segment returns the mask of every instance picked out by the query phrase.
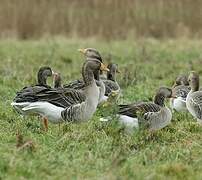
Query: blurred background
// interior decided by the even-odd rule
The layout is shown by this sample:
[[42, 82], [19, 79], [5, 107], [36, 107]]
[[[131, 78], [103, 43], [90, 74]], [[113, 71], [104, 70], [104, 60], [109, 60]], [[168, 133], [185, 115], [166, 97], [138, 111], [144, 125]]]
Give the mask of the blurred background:
[[148, 37], [161, 38], [176, 38], [180, 37], [197, 38], [202, 38], [202, 0], [104, 0], [31, 0], [0, 0], [0, 38], [7, 38], [30, 39], [35, 39], [52, 36], [64, 36], [70, 38], [74, 37], [83, 38], [87, 38], [91, 37], [96, 38], [101, 38], [106, 40]]

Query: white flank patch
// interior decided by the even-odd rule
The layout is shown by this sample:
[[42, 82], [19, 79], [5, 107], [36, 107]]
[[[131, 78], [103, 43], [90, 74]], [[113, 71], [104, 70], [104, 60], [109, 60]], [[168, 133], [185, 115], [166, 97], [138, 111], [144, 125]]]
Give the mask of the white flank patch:
[[182, 97], [179, 97], [173, 100], [173, 109], [174, 109], [179, 112], [182, 111], [187, 111], [186, 102]]
[[47, 119], [53, 123], [58, 123], [62, 120], [61, 116], [61, 112], [65, 109], [64, 108], [58, 107], [50, 103], [46, 102], [33, 102], [35, 103], [30, 103], [29, 105], [24, 107], [23, 109], [22, 107], [22, 111], [26, 112], [27, 113], [32, 113], [41, 115], [43, 117], [49, 118]]

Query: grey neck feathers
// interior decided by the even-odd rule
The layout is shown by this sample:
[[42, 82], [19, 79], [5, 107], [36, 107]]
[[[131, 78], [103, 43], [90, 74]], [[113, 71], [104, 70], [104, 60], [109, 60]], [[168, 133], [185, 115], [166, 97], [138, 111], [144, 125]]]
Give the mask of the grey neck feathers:
[[99, 60], [101, 62], [103, 62], [102, 58], [100, 57], [102, 56], [96, 55], [91, 55], [89, 58], [88, 56], [86, 60], [94, 60], [92, 59]]
[[102, 58], [100, 61], [100, 58], [96, 56], [92, 56], [90, 57], [86, 57], [86, 61], [93, 61], [93, 60], [102, 62]]
[[192, 90], [192, 92], [198, 91], [199, 89], [199, 82], [198, 82], [191, 88]]
[[62, 87], [61, 81], [57, 80], [59, 81], [55, 81], [54, 84], [54, 88], [57, 88]]
[[87, 86], [91, 85], [94, 81], [94, 76], [93, 71], [89, 68], [91, 67], [89, 67], [85, 64], [82, 69], [82, 74], [85, 85], [86, 86]]
[[47, 85], [46, 81], [47, 79], [47, 77], [42, 74], [44, 73], [38, 73], [38, 84], [41, 85]]
[[112, 81], [116, 81], [115, 76], [116, 75], [110, 72], [107, 72], [107, 79]]
[[100, 79], [100, 74], [99, 70], [97, 70], [93, 72], [95, 80], [99, 81]]
[[164, 107], [165, 96], [161, 94], [157, 94], [154, 98], [154, 103], [159, 105], [160, 106]]

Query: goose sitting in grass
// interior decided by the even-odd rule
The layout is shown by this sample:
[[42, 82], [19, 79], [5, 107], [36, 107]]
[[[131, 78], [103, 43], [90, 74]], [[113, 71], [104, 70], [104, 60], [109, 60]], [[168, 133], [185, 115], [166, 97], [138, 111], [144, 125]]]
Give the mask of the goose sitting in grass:
[[[32, 94], [37, 93], [46, 89], [52, 88], [48, 85], [47, 84], [47, 78], [53, 76], [54, 78], [55, 73], [52, 71], [50, 67], [46, 66], [40, 68], [37, 74], [37, 81], [38, 83], [36, 85], [32, 86], [25, 87], [21, 90], [17, 92], [16, 96], [13, 103], [11, 103], [15, 110], [22, 115], [27, 115], [27, 112], [23, 111], [22, 110], [23, 107], [19, 106], [15, 106], [14, 104], [15, 101], [19, 101], [19, 102], [23, 99], [24, 95], [28, 94]], [[44, 119], [44, 125], [46, 129], [47, 123]]]
[[117, 99], [120, 92], [120, 87], [117, 81], [116, 80], [116, 73], [120, 73], [120, 71], [118, 69], [118, 65], [113, 63], [111, 63], [107, 66], [109, 70], [107, 73], [107, 79], [104, 79], [102, 80], [105, 86], [105, 95], [104, 99], [108, 100], [108, 97], [113, 96], [113, 97], [117, 96]]
[[188, 77], [185, 75], [181, 75], [179, 76], [178, 76], [175, 82], [175, 83], [172, 88], [173, 94], [175, 97], [176, 98], [171, 98], [170, 101], [170, 105], [172, 109], [178, 111], [176, 112], [180, 112], [187, 111], [186, 102], [186, 98], [188, 94], [191, 89], [191, 87], [189, 85], [188, 81]]
[[73, 89], [57, 88], [47, 88], [37, 92], [27, 93], [23, 94], [19, 97], [18, 95], [12, 104], [12, 106], [16, 107], [21, 108], [21, 111], [27, 114], [37, 114], [41, 116], [45, 119], [53, 123], [59, 123], [63, 121], [75, 121], [73, 122], [84, 121], [90, 119], [96, 110], [98, 104], [99, 94], [99, 89], [96, 84], [94, 77], [93, 72], [99, 70], [104, 70], [102, 71], [108, 70], [107, 67], [98, 60], [88, 60], [83, 64], [82, 73], [83, 79], [85, 83], [85, 87], [83, 92], [78, 91]]
[[[47, 78], [55, 75], [56, 73], [53, 72], [50, 67], [45, 66], [40, 68], [37, 74], [37, 81], [38, 83], [36, 85], [32, 86], [25, 87], [21, 90], [16, 93], [16, 98], [15, 96], [14, 101], [17, 101], [23, 98], [22, 96], [26, 94], [32, 93], [36, 93], [43, 90], [49, 88], [47, 89], [52, 88], [48, 85], [47, 84]], [[20, 110], [22, 109], [16, 106], [13, 107], [18, 111], [16, 112], [18, 112], [22, 114], [22, 115], [26, 115]]]
[[202, 91], [199, 91], [199, 76], [197, 72], [191, 71], [188, 79], [191, 89], [192, 90], [188, 93], [186, 101], [186, 105], [188, 110], [197, 120], [201, 125], [202, 123]]
[[[119, 109], [118, 112], [117, 117], [120, 123], [124, 125], [130, 130], [134, 128], [138, 128], [140, 124], [144, 124], [145, 125], [151, 130], [156, 130], [161, 129], [170, 124], [172, 118], [172, 114], [169, 108], [164, 105], [165, 98], [171, 98], [172, 96], [172, 90], [168, 88], [164, 87], [160, 87], [157, 92], [154, 98], [154, 102], [139, 102], [131, 104], [125, 105], [119, 105]], [[102, 121], [106, 121], [107, 120], [103, 118], [99, 119]]]
[[63, 88], [62, 81], [62, 79], [60, 73], [55, 73], [53, 80], [53, 87], [56, 88]]
[[[80, 52], [83, 53], [86, 58], [86, 61], [90, 60], [93, 61], [93, 60], [103, 62], [102, 58], [100, 54], [96, 49], [92, 48], [88, 48], [84, 49], [79, 49]], [[100, 70], [97, 70], [93, 72], [96, 83], [100, 90], [99, 101], [100, 104], [103, 100], [105, 92], [105, 86], [102, 80], [100, 80]], [[76, 80], [74, 81], [73, 81], [68, 84], [63, 85], [64, 88], [69, 88], [79, 90], [83, 90], [85, 86], [85, 82], [82, 80]]]
[[[53, 79], [56, 74], [56, 73], [53, 72], [50, 67], [45, 66], [40, 68], [37, 74], [37, 81], [38, 83], [36, 85], [32, 86], [25, 87], [21, 90], [16, 93], [16, 97], [14, 98], [14, 102], [16, 101], [21, 102], [19, 101], [23, 100], [24, 96], [31, 94], [37, 94], [37, 93], [47, 89], [48, 89], [52, 88], [48, 85], [47, 84], [47, 78], [53, 76]], [[26, 112], [22, 111], [22, 107], [17, 106], [13, 106], [16, 110], [18, 112], [23, 115], [26, 115]]]

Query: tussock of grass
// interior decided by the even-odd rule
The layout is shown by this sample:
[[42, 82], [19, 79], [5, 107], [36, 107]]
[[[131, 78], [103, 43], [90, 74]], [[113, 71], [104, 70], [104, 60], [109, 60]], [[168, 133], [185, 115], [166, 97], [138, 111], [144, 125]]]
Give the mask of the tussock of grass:
[[[115, 120], [110, 122], [99, 122], [101, 115], [108, 115], [110, 111], [102, 108], [97, 111], [92, 119], [88, 123], [72, 124], [50, 125], [49, 131], [45, 133], [38, 118], [34, 117], [27, 117], [23, 119], [11, 108], [10, 104], [17, 90], [29, 84], [34, 84], [38, 68], [42, 65], [48, 65], [52, 67], [54, 71], [59, 71], [63, 76], [64, 82], [80, 77], [80, 71], [83, 60], [79, 53], [76, 50], [81, 47], [94, 47], [100, 50], [105, 57], [110, 53], [113, 55], [111, 61], [118, 63], [123, 73], [117, 77], [123, 88], [123, 94], [119, 102], [125, 103], [140, 100], [151, 100], [157, 88], [161, 85], [171, 86], [171, 85], [177, 74], [187, 72], [192, 69], [197, 70], [201, 74], [201, 68], [200, 64], [202, 55], [201, 53], [202, 43], [198, 41], [181, 40], [175, 41], [157, 41], [148, 39], [148, 40], [133, 42], [113, 42], [109, 43], [89, 41], [84, 42], [82, 41], [51, 40], [47, 41], [1, 41], [0, 44], [0, 80], [1, 84], [0, 89], [0, 152], [1, 156], [0, 167], [0, 178], [14, 179], [18, 178], [43, 179], [41, 178], [58, 179], [66, 179], [70, 178], [81, 179], [85, 178], [92, 179], [115, 179], [119, 178], [144, 179], [199, 179], [202, 175], [202, 143], [201, 139], [202, 133], [201, 127], [196, 122], [189, 113], [174, 113], [172, 122], [168, 127], [156, 132], [151, 132], [142, 129], [136, 130], [131, 134], [125, 132], [124, 128], [118, 124]], [[16, 132], [20, 132], [24, 140], [20, 146], [21, 148], [16, 147]], [[22, 145], [30, 140], [34, 146]]]

